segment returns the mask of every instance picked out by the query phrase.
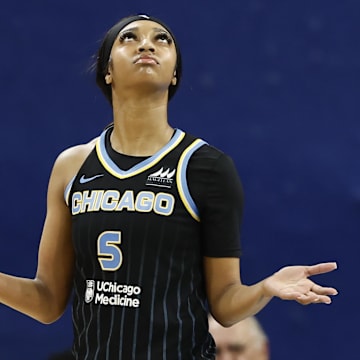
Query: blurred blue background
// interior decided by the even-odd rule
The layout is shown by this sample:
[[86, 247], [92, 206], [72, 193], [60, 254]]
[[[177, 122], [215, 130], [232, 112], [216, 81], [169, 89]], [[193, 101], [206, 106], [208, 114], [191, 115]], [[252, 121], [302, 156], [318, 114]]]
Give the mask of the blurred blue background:
[[[270, 1], [258, 0], [156, 2], [78, 1], [13, 0], [2, 3], [0, 9], [0, 87], [1, 103], [0, 160], [2, 204], [0, 234], [0, 271], [33, 278], [36, 270], [37, 250], [44, 217], [47, 181], [55, 158], [63, 149], [95, 137], [111, 119], [111, 111], [87, 69], [105, 31], [120, 18], [129, 14], [146, 12], [162, 19], [172, 28], [180, 44], [184, 60], [184, 71], [181, 88], [169, 106], [170, 123], [201, 137], [232, 156], [240, 174], [245, 192], [245, 211], [242, 235], [242, 278], [248, 285], [289, 264], [308, 264], [337, 260], [339, 268], [336, 272], [316, 277], [319, 283], [338, 287], [339, 293], [332, 305], [313, 305], [304, 307], [296, 303], [274, 300], [258, 316], [270, 338], [273, 360], [358, 359], [359, 290], [360, 180], [359, 154], [360, 148], [359, 93], [360, 70], [359, 23], [360, 3], [355, 0]], [[72, 339], [70, 310], [55, 324], [43, 325], [0, 304], [0, 360], [46, 360], [49, 354], [69, 347]]]

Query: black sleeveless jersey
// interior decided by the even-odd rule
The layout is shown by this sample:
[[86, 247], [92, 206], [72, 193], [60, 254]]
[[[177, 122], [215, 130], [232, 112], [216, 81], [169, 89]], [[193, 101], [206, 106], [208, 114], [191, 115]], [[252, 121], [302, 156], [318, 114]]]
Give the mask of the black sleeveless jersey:
[[74, 339], [73, 351], [77, 359], [125, 360], [132, 359], [172, 360], [201, 359], [213, 359], [214, 345], [211, 337], [208, 333], [206, 299], [204, 285], [198, 209], [190, 195], [186, 179], [187, 164], [193, 152], [206, 143], [177, 129], [169, 143], [158, 152], [127, 170], [120, 169], [106, 151], [106, 130], [102, 133], [96, 145], [69, 186], [66, 195], [72, 215], [73, 229], [73, 239], [76, 256], [73, 310]]

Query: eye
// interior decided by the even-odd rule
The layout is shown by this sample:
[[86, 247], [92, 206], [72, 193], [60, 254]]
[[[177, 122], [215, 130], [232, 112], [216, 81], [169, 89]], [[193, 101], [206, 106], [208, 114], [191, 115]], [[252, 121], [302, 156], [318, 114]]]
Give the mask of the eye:
[[119, 37], [120, 42], [128, 41], [131, 40], [135, 40], [136, 38], [136, 36], [134, 32], [130, 31], [126, 31], [122, 33], [121, 33]]
[[163, 42], [168, 42], [166, 43], [170, 44], [174, 41], [173, 40], [169, 34], [165, 32], [161, 32], [157, 34], [155, 38], [157, 38], [155, 39]]
[[228, 350], [230, 353], [240, 355], [244, 353], [246, 348], [246, 346], [242, 344], [229, 344], [228, 346]]

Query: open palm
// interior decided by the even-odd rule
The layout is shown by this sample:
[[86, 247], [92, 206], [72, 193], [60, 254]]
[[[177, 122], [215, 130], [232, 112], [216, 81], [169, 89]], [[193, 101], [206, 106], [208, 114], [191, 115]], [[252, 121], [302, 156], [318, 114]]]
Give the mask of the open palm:
[[308, 278], [311, 276], [326, 273], [336, 269], [337, 267], [336, 263], [328, 262], [330, 263], [322, 263], [310, 266], [288, 266], [281, 269], [270, 277], [266, 279], [264, 283], [265, 291], [271, 296], [276, 296], [284, 300], [295, 300], [304, 305], [312, 303], [331, 303], [330, 295], [336, 295], [338, 291], [334, 288], [320, 286]]

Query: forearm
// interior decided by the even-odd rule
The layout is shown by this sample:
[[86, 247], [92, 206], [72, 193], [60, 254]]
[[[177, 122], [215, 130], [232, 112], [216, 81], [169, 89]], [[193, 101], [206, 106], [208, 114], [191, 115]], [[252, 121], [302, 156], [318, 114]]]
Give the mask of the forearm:
[[211, 310], [215, 318], [224, 326], [230, 326], [241, 320], [258, 312], [266, 306], [272, 298], [272, 297], [265, 294], [263, 285], [264, 280], [253, 285], [249, 286], [238, 283], [228, 286], [222, 294], [215, 300], [211, 306]]
[[56, 320], [59, 316], [53, 306], [57, 302], [51, 301], [53, 300], [50, 292], [39, 279], [31, 279], [18, 277], [0, 273], [0, 302], [10, 307], [43, 323], [50, 323]]

